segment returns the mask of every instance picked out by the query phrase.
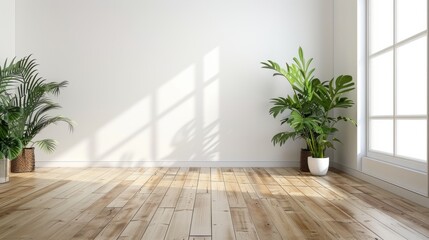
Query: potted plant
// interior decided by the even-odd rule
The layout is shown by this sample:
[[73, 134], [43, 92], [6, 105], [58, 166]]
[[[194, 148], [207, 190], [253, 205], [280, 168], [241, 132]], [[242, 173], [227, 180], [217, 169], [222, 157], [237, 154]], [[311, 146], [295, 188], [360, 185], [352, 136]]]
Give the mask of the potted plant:
[[287, 78], [294, 92], [294, 94], [285, 98], [277, 98], [273, 99], [274, 107], [270, 108], [270, 113], [275, 117], [286, 110], [291, 110], [288, 116], [281, 120], [281, 124], [287, 123], [292, 130], [279, 133], [274, 136], [272, 140], [275, 146], [278, 142], [281, 146], [289, 139], [303, 138], [304, 139], [311, 154], [308, 158], [308, 164], [310, 172], [314, 175], [325, 175], [329, 166], [329, 158], [326, 158], [325, 151], [328, 148], [334, 148], [333, 141], [340, 141], [332, 136], [338, 130], [334, 127], [338, 122], [343, 121], [350, 122], [356, 125], [354, 121], [347, 117], [341, 116], [333, 117], [334, 110], [338, 108], [346, 108], [350, 107], [354, 104], [352, 100], [343, 96], [354, 89], [354, 84], [351, 76], [347, 75], [343, 75], [329, 81], [323, 82], [312, 76], [314, 69], [309, 70], [312, 59], [305, 61], [303, 54], [302, 48], [299, 48], [299, 60], [294, 58], [295, 64], [289, 66], [287, 63], [287, 70], [283, 69], [276, 63], [271, 61], [264, 63], [264, 68], [272, 69], [276, 71], [275, 75], [280, 75]]
[[[313, 59], [306, 60], [301, 46], [298, 50], [298, 58], [293, 58], [293, 63], [291, 64], [286, 63], [286, 69], [280, 67], [280, 65], [273, 61], [262, 62], [262, 68], [270, 69], [276, 72], [272, 76], [282, 76], [287, 80], [294, 94], [283, 97], [272, 98], [273, 107], [270, 108], [269, 113], [275, 118], [285, 112], [288, 114], [281, 119], [281, 125], [287, 123], [290, 129], [290, 130], [281, 132], [273, 136], [272, 141], [274, 145], [279, 144], [281, 147], [289, 138], [296, 139], [301, 138], [305, 139], [306, 134], [305, 129], [293, 123], [291, 118], [295, 112], [296, 112], [305, 117], [312, 116], [314, 111], [318, 108], [313, 99], [315, 94], [316, 86], [320, 84], [320, 80], [313, 76], [314, 68], [310, 68]], [[309, 171], [307, 161], [307, 157], [311, 155], [308, 144], [306, 147], [301, 149], [300, 164], [300, 170], [307, 172]]]
[[21, 70], [18, 74], [15, 74], [13, 79], [15, 88], [9, 91], [12, 101], [12, 105], [22, 109], [22, 114], [17, 120], [13, 130], [14, 135], [19, 138], [22, 143], [25, 147], [20, 155], [12, 162], [11, 166], [12, 172], [25, 172], [34, 171], [35, 162], [34, 151], [34, 144], [44, 150], [50, 152], [54, 151], [56, 146], [56, 141], [52, 139], [33, 140], [40, 132], [48, 126], [60, 122], [65, 122], [69, 127], [72, 132], [74, 124], [69, 118], [60, 115], [52, 116], [49, 113], [53, 110], [61, 108], [59, 104], [53, 101], [51, 97], [59, 94], [61, 88], [67, 87], [68, 81], [56, 82], [48, 82], [38, 74], [36, 61], [30, 55], [22, 59], [17, 62], [18, 66]]
[[10, 96], [8, 95], [6, 90], [10, 87], [10, 84], [14, 74], [20, 71], [20, 70], [13, 60], [9, 65], [6, 60], [4, 67], [0, 67], [0, 183], [4, 183], [9, 181], [10, 165], [10, 159], [14, 158], [21, 152], [22, 148], [22, 144], [19, 138], [15, 137], [12, 130], [16, 120], [20, 117], [21, 113], [21, 109], [10, 105]]
[[334, 110], [340, 108], [348, 108], [353, 106], [354, 102], [350, 99], [344, 96], [344, 94], [353, 90], [354, 90], [354, 83], [352, 77], [349, 75], [341, 75], [336, 78], [322, 83], [317, 86], [313, 100], [318, 107], [318, 110], [313, 112], [313, 115], [309, 116], [296, 116], [293, 120], [295, 124], [302, 125], [302, 127], [306, 129], [305, 139], [312, 155], [308, 157], [308, 161], [310, 172], [314, 175], [324, 175], [327, 173], [329, 166], [329, 158], [324, 155], [327, 148], [334, 148], [334, 142], [341, 142], [337, 138], [333, 137], [334, 133], [338, 131], [336, 124], [341, 121], [350, 122], [355, 125], [357, 125], [355, 121], [348, 117], [342, 116], [334, 116]]

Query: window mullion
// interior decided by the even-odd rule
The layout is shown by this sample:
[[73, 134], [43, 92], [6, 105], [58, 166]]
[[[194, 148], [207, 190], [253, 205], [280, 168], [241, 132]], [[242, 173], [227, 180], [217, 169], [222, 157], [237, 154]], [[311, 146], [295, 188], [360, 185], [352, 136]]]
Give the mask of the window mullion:
[[[366, 123], [365, 134], [365, 154], [368, 156], [371, 145], [369, 136], [370, 132], [370, 97], [370, 93], [369, 93], [371, 89], [370, 84], [369, 74], [371, 70], [369, 66], [370, 52], [369, 53], [370, 45], [371, 29], [372, 25], [370, 25], [370, 15], [371, 17], [370, 11], [372, 10], [369, 5], [371, 0], [365, 0], [365, 89], [365, 119]], [[362, 160], [360, 163], [360, 169], [362, 169]], [[428, 115], [429, 113], [429, 103], [428, 105]], [[428, 165], [428, 173], [429, 171], [429, 163]], [[428, 133], [429, 131], [429, 125], [428, 127]], [[428, 155], [429, 157], [429, 150]], [[428, 19], [429, 22], [429, 16]], [[428, 86], [429, 89], [429, 83]], [[429, 52], [429, 47], [428, 50]], [[429, 77], [429, 72], [428, 75]]]
[[394, 0], [393, 11], [393, 155], [397, 157], [397, 117], [396, 119], [397, 111], [397, 58], [396, 60], [397, 52], [397, 47], [396, 43], [397, 39], [396, 35], [397, 29], [397, 0]]
[[[427, 155], [426, 162], [426, 168], [428, 174], [429, 170], [429, 138], [429, 121], [427, 117], [426, 122], [427, 127], [426, 132], [427, 143], [426, 150], [426, 157]], [[427, 13], [426, 15], [426, 30], [427, 42], [427, 46], [429, 46], [429, 35], [428, 31], [429, 23], [429, 17]], [[427, 67], [429, 64], [429, 47], [427, 47], [426, 60]], [[428, 101], [429, 97], [429, 84], [427, 84], [426, 89], [427, 87], [426, 97], [426, 101]], [[429, 104], [427, 104], [427, 110], [426, 114], [428, 117], [429, 113]], [[429, 192], [429, 175], [427, 174], [428, 188], [428, 194]], [[429, 71], [428, 69], [426, 73], [427, 75], [427, 81], [429, 78]], [[427, 4], [427, 12], [429, 12], [429, 4]], [[429, 67], [426, 68], [429, 69]]]

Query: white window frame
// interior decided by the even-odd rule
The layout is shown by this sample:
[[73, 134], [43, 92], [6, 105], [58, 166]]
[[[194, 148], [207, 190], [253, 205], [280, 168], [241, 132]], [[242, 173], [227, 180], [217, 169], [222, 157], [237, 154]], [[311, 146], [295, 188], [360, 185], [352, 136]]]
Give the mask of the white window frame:
[[[367, 81], [366, 83], [367, 93], [370, 93], [370, 80], [369, 76], [370, 70], [370, 59], [389, 51], [393, 51], [393, 100], [394, 98], [393, 107], [393, 116], [370, 116], [370, 105], [371, 103], [370, 94], [366, 94], [366, 107], [367, 111], [366, 118], [367, 123], [366, 134], [366, 138], [367, 156], [379, 160], [395, 165], [411, 169], [420, 172], [427, 173], [429, 168], [428, 163], [429, 150], [427, 146], [427, 153], [426, 162], [422, 162], [419, 160], [401, 156], [397, 154], [397, 128], [396, 124], [398, 120], [406, 119], [407, 120], [426, 120], [427, 127], [427, 131], [426, 135], [429, 143], [429, 123], [428, 119], [429, 107], [427, 103], [428, 109], [425, 115], [404, 115], [406, 116], [397, 115], [397, 93], [396, 89], [397, 83], [397, 65], [396, 52], [399, 47], [418, 39], [426, 36], [428, 41], [428, 51], [426, 54], [427, 61], [429, 65], [429, 52], [428, 19], [427, 22], [426, 30], [414, 35], [399, 42], [396, 42], [397, 22], [397, 1], [395, 0], [393, 9], [394, 13], [393, 18], [393, 44], [390, 46], [371, 54], [370, 51], [370, 11], [370, 6], [369, 2], [372, 0], [367, 0], [366, 5], [366, 52], [366, 77]], [[370, 146], [370, 120], [376, 119], [393, 121], [393, 154], [372, 150]], [[427, 84], [428, 89], [427, 90], [426, 101], [428, 101], [429, 96], [429, 84]], [[429, 70], [428, 73], [427, 79], [429, 79]]]

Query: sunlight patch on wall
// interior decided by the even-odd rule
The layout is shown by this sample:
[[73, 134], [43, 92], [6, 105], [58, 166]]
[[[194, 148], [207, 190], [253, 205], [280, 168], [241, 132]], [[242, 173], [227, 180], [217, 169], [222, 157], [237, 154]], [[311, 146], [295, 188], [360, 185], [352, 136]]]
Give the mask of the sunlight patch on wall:
[[146, 159], [150, 159], [150, 148], [148, 144], [150, 141], [149, 126], [151, 121], [150, 117], [151, 99], [147, 96], [136, 103], [124, 112], [99, 129], [95, 135], [94, 144], [95, 148], [94, 156], [98, 161], [102, 161], [114, 159], [119, 160]]
[[156, 160], [162, 159], [165, 160], [187, 160], [195, 158], [195, 147], [194, 143], [195, 129], [195, 125], [193, 124], [195, 117], [195, 101], [193, 97], [191, 97], [177, 106], [167, 113], [157, 121], [156, 151], [157, 155]]
[[156, 95], [157, 109], [157, 115], [162, 115], [169, 111], [173, 108], [180, 104], [180, 102], [186, 100], [187, 96], [191, 94], [195, 91], [195, 64], [192, 64], [184, 70], [169, 81], [161, 86], [157, 91]]
[[159, 88], [156, 94], [157, 104], [156, 108], [157, 115], [155, 144], [156, 152], [155, 160], [164, 159], [188, 159], [192, 157], [193, 146], [190, 139], [195, 131], [189, 124], [195, 119], [195, 81], [196, 77], [195, 66], [194, 64], [184, 70], [175, 77]]
[[219, 102], [218, 98], [219, 94], [219, 83], [218, 79], [217, 79], [204, 88], [204, 127], [203, 131], [204, 136], [203, 141], [203, 151], [205, 154], [205, 158], [212, 160], [219, 160], [219, 142], [220, 138], [219, 133], [220, 128], [219, 121]]
[[203, 61], [204, 65], [203, 67], [204, 71], [203, 104], [204, 103], [203, 109], [204, 131], [203, 147], [203, 151], [207, 159], [218, 161], [220, 156], [219, 151], [219, 132], [220, 128], [219, 123], [219, 86], [219, 70], [220, 72], [219, 46], [210, 52], [205, 56]]
[[206, 82], [212, 80], [218, 76], [220, 68], [219, 47], [214, 48], [214, 49], [204, 56], [203, 63], [203, 74], [204, 74], [203, 78], [204, 82]]
[[220, 68], [218, 47], [210, 51], [199, 60], [190, 65], [173, 77], [132, 105], [126, 110], [98, 129], [95, 134], [81, 141], [74, 147], [60, 156], [56, 161], [111, 162], [116, 162], [116, 166], [124, 161], [124, 167], [142, 161], [148, 162], [155, 161], [218, 161], [220, 157], [219, 150], [219, 90], [220, 86], [219, 72]]

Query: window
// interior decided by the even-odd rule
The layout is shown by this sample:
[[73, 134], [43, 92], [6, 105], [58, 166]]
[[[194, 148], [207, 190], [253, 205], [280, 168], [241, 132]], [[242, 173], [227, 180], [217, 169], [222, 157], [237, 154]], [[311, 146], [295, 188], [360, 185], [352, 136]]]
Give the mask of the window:
[[427, 26], [427, 0], [368, 0], [368, 47], [367, 51], [368, 83], [368, 156], [402, 166], [416, 170], [426, 172], [427, 156], [427, 101], [427, 81], [428, 77], [427, 68], [428, 61], [427, 52], [428, 41]]

